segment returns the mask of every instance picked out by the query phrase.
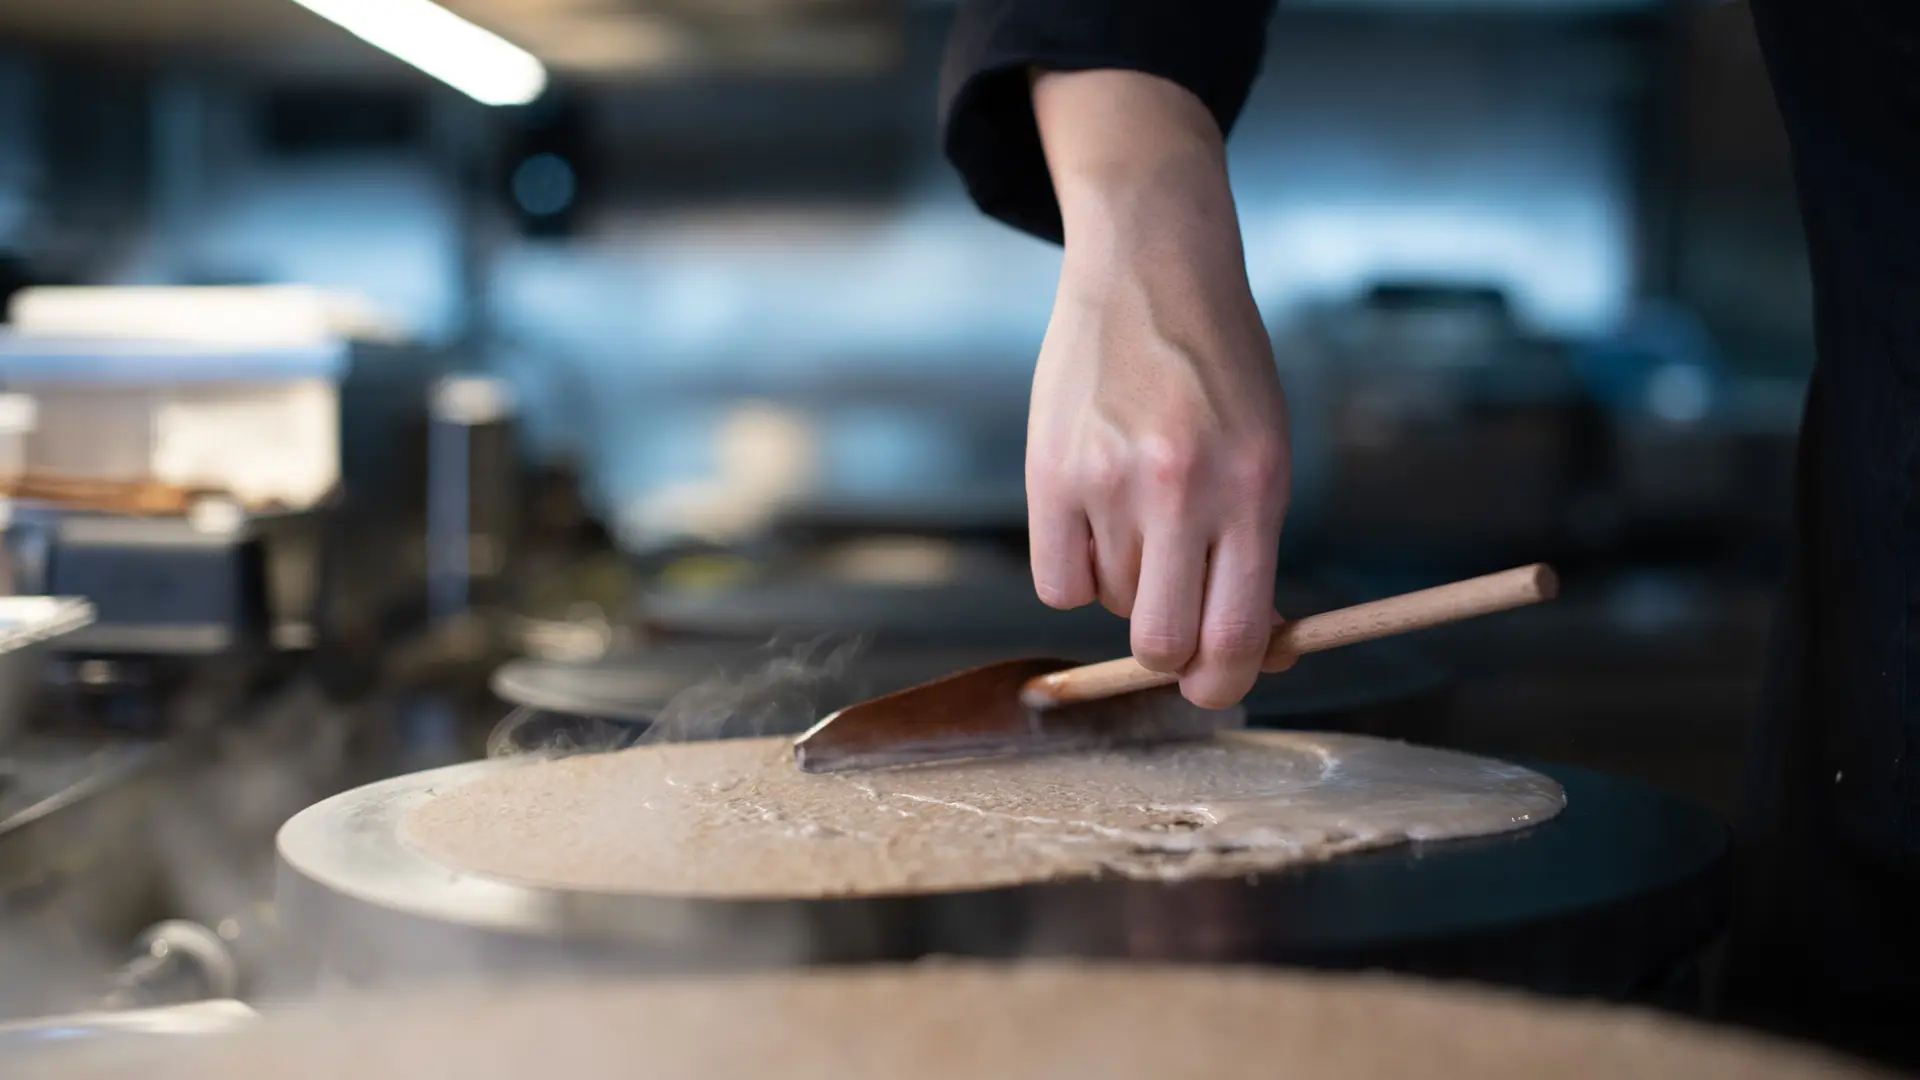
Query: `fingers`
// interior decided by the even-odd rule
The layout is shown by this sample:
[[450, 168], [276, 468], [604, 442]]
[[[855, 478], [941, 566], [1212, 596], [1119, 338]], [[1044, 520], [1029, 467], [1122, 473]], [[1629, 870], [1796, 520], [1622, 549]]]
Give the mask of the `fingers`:
[[1115, 615], [1129, 619], [1134, 611], [1141, 569], [1142, 546], [1139, 532], [1130, 513], [1125, 512], [1125, 507], [1108, 502], [1104, 507], [1089, 512], [1093, 536], [1093, 576], [1100, 603]]
[[1197, 705], [1209, 708], [1227, 708], [1243, 699], [1260, 674], [1264, 656], [1275, 622], [1273, 601], [1278, 538], [1264, 529], [1248, 527], [1231, 531], [1215, 545], [1207, 575], [1203, 610], [1198, 621], [1198, 646], [1191, 662], [1182, 669], [1182, 694]]
[[1035, 589], [1042, 602], [1053, 608], [1065, 610], [1081, 607], [1093, 602], [1097, 596], [1091, 553], [1091, 532], [1086, 515], [1078, 504], [1045, 503], [1036, 501], [1029, 514], [1030, 560]]
[[[1262, 674], [1277, 674], [1291, 669], [1298, 662], [1299, 654], [1291, 652], [1285, 652], [1276, 657], [1268, 659], [1263, 665]], [[1277, 633], [1287, 621], [1276, 609], [1272, 617], [1273, 632]]]
[[1182, 516], [1163, 521], [1161, 529], [1145, 540], [1138, 579], [1138, 591], [1131, 617], [1131, 646], [1135, 659], [1151, 670], [1173, 673], [1185, 669], [1200, 647], [1202, 610], [1206, 590], [1208, 551], [1207, 539], [1190, 528], [1190, 519]]

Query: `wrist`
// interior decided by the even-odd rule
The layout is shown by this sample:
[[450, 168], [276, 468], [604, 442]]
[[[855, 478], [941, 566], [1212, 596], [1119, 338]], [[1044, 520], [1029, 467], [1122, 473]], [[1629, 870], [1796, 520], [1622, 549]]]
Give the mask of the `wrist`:
[[1032, 100], [1065, 230], [1069, 260], [1079, 251], [1098, 258], [1119, 252], [1161, 247], [1169, 257], [1190, 251], [1241, 259], [1238, 225], [1228, 180], [1223, 136], [1210, 112], [1190, 91], [1158, 77], [1130, 71], [1103, 70], [1035, 74]]
[[1047, 163], [1063, 214], [1086, 218], [1109, 216], [1143, 203], [1229, 201], [1224, 139], [1212, 115], [1195, 95], [1171, 81], [1131, 70], [1099, 70], [1079, 72], [1040, 72], [1033, 77], [1032, 101]]
[[1162, 158], [1151, 162], [1139, 162], [1126, 171], [1056, 183], [1068, 259], [1157, 256], [1177, 264], [1197, 259], [1244, 267], [1237, 212], [1222, 169], [1204, 160]]

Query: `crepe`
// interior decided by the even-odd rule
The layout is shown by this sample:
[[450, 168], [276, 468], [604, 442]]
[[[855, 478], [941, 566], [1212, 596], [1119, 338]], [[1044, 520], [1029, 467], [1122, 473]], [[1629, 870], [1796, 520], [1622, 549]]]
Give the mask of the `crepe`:
[[1564, 793], [1554, 781], [1533, 771], [1488, 759], [1353, 735], [1233, 732], [1205, 741], [1124, 752], [1071, 754], [824, 775], [798, 771], [785, 739], [754, 739], [653, 746], [613, 753], [530, 762], [436, 794], [402, 819], [401, 841], [449, 870], [557, 889], [707, 898], [814, 898], [952, 891], [1108, 875], [1151, 880], [1246, 875], [1413, 840], [1439, 840], [1504, 832], [1544, 822], [1564, 807]]
[[1074, 966], [923, 965], [800, 974], [450, 991], [404, 998], [368, 998], [276, 1016], [254, 1031], [209, 1042], [58, 1054], [5, 1069], [16, 1080], [411, 1080], [418, 1078], [588, 1080], [754, 1080], [1023, 1080], [1208, 1078], [1212, 1080], [1536, 1080], [1663, 1080], [1841, 1080], [1875, 1075], [1867, 1069], [1794, 1046], [1716, 1031], [1641, 1012], [1543, 1001], [1381, 976], [1331, 976], [1229, 969]]

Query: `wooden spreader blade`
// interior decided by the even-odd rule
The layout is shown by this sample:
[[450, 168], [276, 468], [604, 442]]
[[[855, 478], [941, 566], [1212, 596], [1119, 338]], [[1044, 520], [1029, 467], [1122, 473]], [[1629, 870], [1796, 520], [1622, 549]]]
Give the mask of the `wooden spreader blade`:
[[795, 739], [795, 759], [802, 770], [815, 773], [892, 767], [949, 760], [1074, 751], [1204, 738], [1220, 730], [1245, 727], [1244, 709], [1206, 710], [1190, 704], [1172, 687], [1036, 711], [1021, 703], [1020, 690], [1031, 678], [1075, 666], [1069, 660], [1024, 659], [991, 664], [838, 710]]

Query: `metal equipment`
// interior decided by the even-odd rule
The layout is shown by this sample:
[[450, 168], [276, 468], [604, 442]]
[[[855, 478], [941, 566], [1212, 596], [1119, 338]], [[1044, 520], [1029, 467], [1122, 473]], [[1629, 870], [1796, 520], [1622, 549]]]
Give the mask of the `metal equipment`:
[[455, 872], [400, 842], [397, 827], [411, 809], [456, 786], [523, 763], [488, 760], [378, 782], [323, 801], [291, 819], [278, 836], [280, 926], [314, 978], [376, 985], [450, 974], [698, 969], [906, 959], [930, 955], [1029, 956], [1271, 962], [1330, 968], [1379, 968], [1478, 979], [1548, 991], [1622, 998], [1654, 998], [1686, 983], [1695, 960], [1724, 924], [1729, 833], [1712, 814], [1639, 784], [1579, 769], [1538, 766], [1567, 790], [1566, 812], [1532, 830], [1481, 840], [1409, 845], [1255, 878], [1164, 883], [1102, 880], [874, 899], [775, 902], [684, 899], [558, 890]]

